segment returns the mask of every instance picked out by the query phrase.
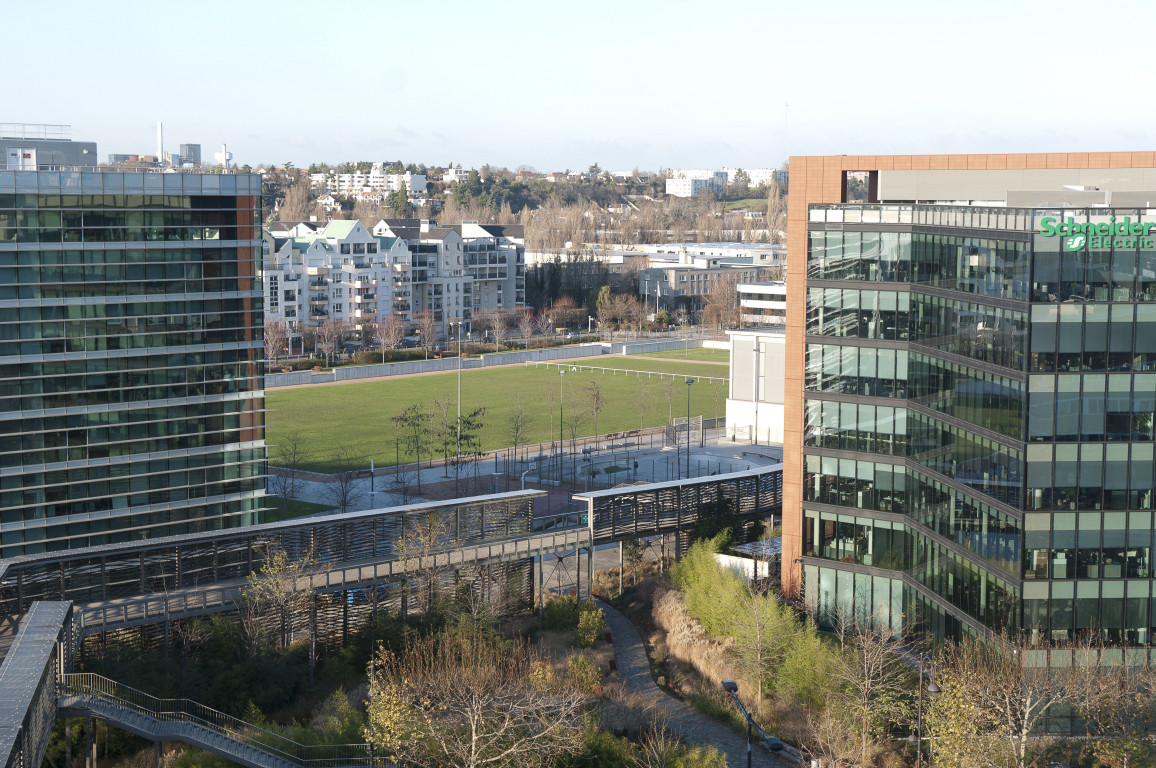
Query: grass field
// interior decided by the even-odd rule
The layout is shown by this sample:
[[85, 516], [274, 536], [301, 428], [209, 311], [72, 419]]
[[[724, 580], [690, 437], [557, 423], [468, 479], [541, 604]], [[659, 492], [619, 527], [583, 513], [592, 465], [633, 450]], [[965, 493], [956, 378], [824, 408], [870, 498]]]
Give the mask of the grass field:
[[631, 356], [631, 358], [666, 358], [670, 359], [679, 358], [701, 361], [718, 363], [729, 366], [730, 350], [706, 348], [689, 348], [691, 349], [648, 353]]
[[[559, 381], [561, 377], [566, 439], [570, 439], [570, 415], [582, 413], [577, 435], [593, 435], [594, 425], [590, 410], [589, 384], [597, 381], [606, 404], [598, 419], [599, 434], [665, 424], [669, 414], [686, 416], [688, 387], [683, 382], [579, 371], [560, 377], [557, 368], [511, 366], [462, 372], [462, 411], [485, 406], [481, 439], [483, 451], [510, 446], [510, 418], [520, 400], [525, 403], [527, 418], [524, 443], [548, 442], [558, 436]], [[277, 444], [282, 435], [295, 431], [305, 437], [310, 449], [309, 469], [331, 473], [339, 468], [333, 458], [340, 448], [353, 452], [367, 467], [371, 456], [379, 467], [395, 463], [395, 431], [390, 418], [415, 403], [438, 411], [438, 402], [447, 406], [453, 419], [457, 406], [457, 373], [447, 373], [327, 386], [282, 388], [267, 391], [267, 433], [271, 463], [277, 464]], [[708, 418], [725, 415], [726, 382], [690, 385], [691, 413]], [[710, 377], [715, 367], [628, 359], [614, 359], [615, 366], [661, 368], [666, 372]], [[401, 455], [402, 462], [413, 458]]]
[[[273, 508], [265, 512], [264, 522], [276, 522], [332, 510], [331, 506], [295, 499], [286, 500], [272, 495], [266, 498], [266, 503]], [[286, 505], [286, 512], [282, 513], [282, 504]]]

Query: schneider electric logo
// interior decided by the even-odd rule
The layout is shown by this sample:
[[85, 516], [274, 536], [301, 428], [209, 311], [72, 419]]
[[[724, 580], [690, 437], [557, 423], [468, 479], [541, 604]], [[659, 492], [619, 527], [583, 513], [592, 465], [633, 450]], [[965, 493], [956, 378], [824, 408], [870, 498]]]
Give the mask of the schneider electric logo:
[[1077, 252], [1086, 246], [1091, 249], [1130, 248], [1138, 246], [1142, 248], [1156, 248], [1156, 237], [1152, 234], [1156, 226], [1156, 222], [1132, 222], [1129, 216], [1119, 221], [1111, 216], [1107, 222], [1091, 223], [1080, 223], [1070, 217], [1065, 221], [1057, 222], [1054, 217], [1046, 217], [1040, 220], [1040, 235], [1047, 237], [1059, 236], [1063, 239], [1064, 249]]

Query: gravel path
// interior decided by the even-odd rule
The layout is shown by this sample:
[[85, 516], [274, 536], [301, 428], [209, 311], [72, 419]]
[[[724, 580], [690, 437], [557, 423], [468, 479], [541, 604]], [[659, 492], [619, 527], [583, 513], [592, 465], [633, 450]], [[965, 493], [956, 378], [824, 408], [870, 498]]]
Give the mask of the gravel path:
[[[746, 768], [746, 739], [722, 724], [699, 712], [689, 705], [666, 694], [655, 684], [651, 676], [646, 651], [638, 631], [628, 619], [615, 609], [599, 601], [613, 638], [618, 671], [625, 694], [640, 696], [667, 714], [669, 729], [679, 734], [689, 743], [710, 744], [726, 753], [731, 768]], [[785, 768], [792, 765], [789, 761], [778, 759], [756, 745], [753, 749], [753, 765], [762, 768]]]

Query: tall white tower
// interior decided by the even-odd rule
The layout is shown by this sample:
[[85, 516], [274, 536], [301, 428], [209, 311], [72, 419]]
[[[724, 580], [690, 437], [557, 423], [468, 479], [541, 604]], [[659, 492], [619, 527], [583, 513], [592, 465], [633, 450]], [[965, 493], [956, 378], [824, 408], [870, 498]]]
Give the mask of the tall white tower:
[[158, 121], [157, 126], [157, 156], [158, 162], [164, 162], [163, 145], [163, 122]]

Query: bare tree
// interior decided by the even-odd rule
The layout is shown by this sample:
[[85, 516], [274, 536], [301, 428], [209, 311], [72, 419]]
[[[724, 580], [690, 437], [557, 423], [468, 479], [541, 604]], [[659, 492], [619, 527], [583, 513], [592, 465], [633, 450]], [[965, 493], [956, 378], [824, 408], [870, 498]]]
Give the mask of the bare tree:
[[595, 451], [598, 447], [598, 416], [606, 409], [606, 399], [601, 390], [600, 384], [596, 379], [592, 379], [588, 384], [586, 388], [589, 401], [589, 411], [593, 419], [593, 427], [595, 439]]
[[330, 317], [325, 319], [317, 329], [316, 342], [317, 348], [325, 357], [327, 363], [331, 363], [334, 356], [342, 341], [349, 331], [349, 326], [344, 320], [334, 317]]
[[394, 350], [400, 344], [404, 334], [404, 321], [396, 315], [390, 314], [379, 318], [373, 325], [373, 338], [380, 344], [383, 355], [382, 360], [385, 361], [385, 350]]
[[273, 447], [273, 460], [276, 466], [270, 469], [270, 487], [274, 495], [281, 500], [282, 516], [286, 515], [288, 500], [295, 499], [301, 494], [304, 466], [308, 463], [310, 456], [305, 439], [299, 431], [294, 430], [284, 434]]
[[286, 347], [288, 339], [288, 327], [284, 321], [273, 321], [265, 324], [264, 331], [264, 343], [265, 357], [269, 364], [275, 365], [277, 360]]
[[417, 405], [410, 405], [392, 418], [397, 427], [396, 432], [400, 437], [399, 446], [405, 446], [401, 450], [408, 456], [413, 458], [419, 469], [417, 473], [417, 492], [421, 493], [420, 466], [422, 451], [429, 441], [430, 435], [426, 410]]
[[382, 648], [371, 675], [366, 738], [389, 758], [422, 768], [481, 768], [485, 766], [516, 765], [526, 768], [548, 768], [564, 755], [576, 754], [582, 748], [587, 696], [555, 672], [535, 648], [520, 639], [506, 644], [479, 632], [453, 634], [446, 632], [412, 642], [398, 654]]
[[239, 606], [244, 630], [249, 640], [250, 652], [254, 654], [271, 640], [277, 647], [286, 648], [292, 642], [292, 618], [309, 609], [314, 593], [313, 578], [319, 570], [313, 551], [308, 551], [298, 556], [292, 556], [268, 540], [262, 547], [262, 567], [250, 575], [240, 591], [242, 602]]
[[787, 197], [783, 192], [779, 183], [775, 181], [771, 184], [768, 194], [768, 202], [766, 220], [769, 242], [773, 244], [782, 244], [786, 239]]
[[517, 317], [517, 327], [526, 349], [530, 350], [530, 340], [534, 332], [536, 325], [536, 320], [532, 310], [527, 308], [520, 311]]
[[509, 312], [503, 309], [496, 309], [492, 314], [490, 322], [490, 330], [493, 336], [496, 353], [501, 350], [509, 334], [511, 322], [511, 317]]
[[289, 188], [278, 212], [278, 216], [281, 221], [309, 221], [312, 217], [323, 218], [323, 213], [316, 201], [316, 197], [309, 181], [305, 179], [297, 182]]
[[963, 764], [1002, 766], [1009, 762], [1019, 768], [1029, 766], [1029, 747], [1038, 747], [1044, 721], [1052, 707], [1065, 706], [1078, 699], [1083, 685], [1081, 678], [1090, 673], [1086, 667], [1049, 667], [1046, 661], [1041, 665], [1033, 661], [1034, 651], [1018, 638], [1005, 636], [998, 638], [966, 639], [945, 649], [936, 680], [942, 690], [933, 705], [930, 720], [931, 743], [937, 764], [955, 765], [959, 755], [970, 755]]
[[707, 319], [721, 328], [737, 327], [739, 323], [738, 292], [737, 288], [739, 280], [736, 271], [728, 270], [711, 277], [707, 293], [705, 298], [707, 302], [703, 312]]
[[1152, 667], [1127, 664], [1116, 666], [1105, 663], [1103, 649], [1097, 647], [1076, 650], [1076, 663], [1084, 662], [1089, 669], [1077, 677], [1077, 690], [1074, 707], [1086, 723], [1092, 751], [1100, 763], [1111, 768], [1129, 768], [1134, 764], [1139, 764], [1150, 751], [1147, 741], [1154, 722], [1153, 702], [1156, 695], [1156, 671]]
[[525, 440], [528, 426], [528, 417], [526, 401], [524, 393], [517, 393], [514, 397], [512, 410], [509, 417], [507, 435], [510, 441], [514, 464], [517, 465], [519, 447], [520, 448]]
[[427, 359], [429, 350], [436, 343], [437, 327], [432, 313], [428, 310], [424, 310], [416, 314], [414, 320], [420, 343]]
[[333, 460], [337, 467], [337, 471], [331, 475], [331, 479], [326, 485], [325, 491], [332, 504], [342, 513], [352, 511], [360, 502], [364, 494], [364, 490], [360, 481], [361, 471], [357, 465], [359, 457], [354, 456], [351, 452], [345, 449], [339, 449], [334, 455]]
[[868, 754], [873, 740], [883, 735], [890, 724], [906, 720], [904, 697], [910, 693], [910, 671], [899, 656], [910, 643], [907, 638], [893, 636], [890, 627], [882, 621], [853, 621], [853, 630], [846, 638], [846, 643], [829, 675], [844, 684], [848, 692], [845, 698], [849, 711], [855, 714], [855, 732], [860, 736], [862, 755]]

